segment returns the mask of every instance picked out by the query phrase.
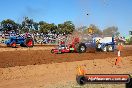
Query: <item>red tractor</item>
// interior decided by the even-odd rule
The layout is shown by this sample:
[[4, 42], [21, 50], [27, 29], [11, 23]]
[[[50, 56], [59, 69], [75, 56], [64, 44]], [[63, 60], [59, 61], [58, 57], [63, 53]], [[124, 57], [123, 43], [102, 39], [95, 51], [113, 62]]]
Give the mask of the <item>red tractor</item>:
[[61, 41], [57, 48], [51, 50], [51, 53], [57, 53], [55, 54], [64, 53], [77, 52], [77, 53], [80, 52], [80, 53], [82, 52], [86, 52], [86, 47], [84, 43], [80, 43], [80, 42], [79, 38], [73, 38], [75, 39], [71, 42], [73, 43], [71, 43], [67, 45], [66, 45], [64, 41]]

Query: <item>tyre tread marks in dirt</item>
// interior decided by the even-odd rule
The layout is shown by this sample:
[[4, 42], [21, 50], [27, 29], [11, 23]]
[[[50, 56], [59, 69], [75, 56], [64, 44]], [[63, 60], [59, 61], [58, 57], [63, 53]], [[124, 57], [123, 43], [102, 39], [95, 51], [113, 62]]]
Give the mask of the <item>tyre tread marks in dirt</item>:
[[24, 45], [27, 47], [33, 47], [34, 46], [34, 42], [32, 38], [26, 38], [24, 42]]

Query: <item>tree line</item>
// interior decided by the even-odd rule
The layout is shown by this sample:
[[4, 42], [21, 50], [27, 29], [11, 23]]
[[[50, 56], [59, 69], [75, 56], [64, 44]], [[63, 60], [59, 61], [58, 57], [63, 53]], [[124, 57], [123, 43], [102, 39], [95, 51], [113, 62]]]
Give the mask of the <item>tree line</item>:
[[[6, 32], [13, 30], [20, 33], [31, 32], [31, 33], [33, 32], [37, 32], [46, 34], [50, 32], [52, 33], [59, 34], [70, 34], [75, 30], [75, 26], [72, 21], [67, 21], [63, 23], [57, 25], [53, 23], [48, 23], [44, 21], [35, 22], [33, 19], [29, 19], [28, 17], [25, 17], [23, 21], [21, 22], [23, 23], [17, 23], [14, 21], [10, 19], [8, 19], [1, 21], [1, 25], [0, 30]], [[119, 34], [118, 27], [114, 26], [108, 27], [103, 30], [99, 29], [96, 25], [92, 24], [91, 23], [89, 27], [85, 26], [77, 28], [78, 31], [82, 31], [84, 33], [88, 33], [89, 28], [91, 28], [94, 32], [95, 34], [104, 35], [114, 35], [119, 36], [120, 32]]]
[[0, 30], [6, 32], [13, 30], [20, 33], [31, 32], [31, 33], [33, 32], [37, 32], [46, 34], [50, 32], [52, 33], [61, 34], [71, 34], [75, 29], [75, 25], [71, 22], [73, 21], [67, 21], [63, 23], [56, 25], [53, 23], [48, 23], [43, 21], [37, 22], [36, 22], [32, 19], [27, 18], [29, 17], [25, 17], [23, 21], [21, 22], [23, 23], [17, 23], [14, 21], [10, 19], [8, 19], [1, 21], [1, 25]]

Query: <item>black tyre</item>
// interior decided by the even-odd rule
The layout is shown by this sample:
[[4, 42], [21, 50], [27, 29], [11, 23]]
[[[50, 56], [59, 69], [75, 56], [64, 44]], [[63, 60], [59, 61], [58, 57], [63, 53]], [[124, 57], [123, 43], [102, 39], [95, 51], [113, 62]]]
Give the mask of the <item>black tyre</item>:
[[83, 53], [86, 52], [86, 47], [84, 43], [83, 43], [79, 44], [79, 45], [78, 49], [79, 53]]
[[107, 48], [108, 52], [113, 52], [114, 50], [113, 46], [112, 45], [108, 45]]
[[104, 45], [101, 49], [103, 52], [107, 52], [107, 46]]
[[74, 53], [74, 51], [72, 50], [70, 50], [70, 53]]
[[21, 47], [27, 47], [23, 44], [20, 44]]
[[26, 38], [24, 44], [26, 47], [33, 47], [34, 46], [34, 42], [32, 38]]
[[96, 51], [101, 51], [102, 49], [101, 48], [101, 44], [97, 44], [96, 47]]
[[78, 76], [77, 74], [76, 79], [77, 83], [80, 85], [84, 85], [86, 82], [86, 80], [84, 76], [82, 75]]
[[126, 88], [132, 88], [132, 78], [130, 78], [130, 82], [128, 83], [126, 83]]
[[53, 48], [51, 51], [52, 55], [54, 52]]
[[7, 47], [10, 47], [10, 44], [7, 44]]

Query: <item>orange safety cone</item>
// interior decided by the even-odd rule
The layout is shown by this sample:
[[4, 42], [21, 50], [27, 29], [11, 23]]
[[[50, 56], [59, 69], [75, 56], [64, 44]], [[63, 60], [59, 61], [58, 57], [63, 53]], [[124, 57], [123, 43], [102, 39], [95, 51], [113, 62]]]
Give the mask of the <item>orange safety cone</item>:
[[78, 75], [85, 75], [86, 71], [84, 69], [83, 70], [81, 66], [79, 66], [77, 67]]
[[115, 65], [117, 65], [120, 61], [121, 63], [121, 56], [120, 58], [121, 54], [121, 51], [123, 48], [124, 47], [120, 44], [119, 43], [118, 50], [118, 56], [116, 60]]
[[115, 65], [117, 65], [121, 60], [120, 56], [118, 56], [118, 58], [116, 60]]

